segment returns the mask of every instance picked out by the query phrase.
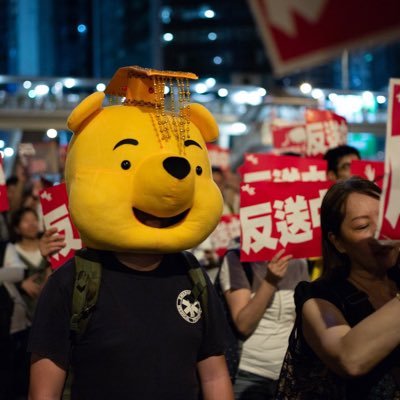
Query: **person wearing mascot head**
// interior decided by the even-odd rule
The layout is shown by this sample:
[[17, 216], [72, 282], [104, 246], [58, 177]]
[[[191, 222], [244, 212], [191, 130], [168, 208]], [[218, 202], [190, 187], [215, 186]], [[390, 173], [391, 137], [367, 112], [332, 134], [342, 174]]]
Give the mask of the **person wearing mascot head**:
[[[188, 254], [181, 251], [196, 246], [210, 234], [218, 223], [222, 209], [222, 196], [212, 179], [206, 144], [218, 137], [218, 127], [213, 117], [202, 105], [189, 103], [189, 80], [197, 77], [189, 73], [151, 70], [138, 67], [124, 67], [117, 71], [106, 90], [107, 95], [123, 97], [123, 103], [102, 107], [105, 94], [97, 92], [82, 101], [72, 112], [68, 120], [68, 127], [74, 134], [68, 148], [65, 173], [71, 216], [87, 248], [86, 255], [90, 262], [101, 264], [101, 275], [96, 302], [84, 310], [90, 318], [83, 333], [71, 335], [72, 310], [71, 303], [75, 304], [75, 290], [84, 291], [78, 284], [82, 272], [76, 273], [79, 256], [71, 260], [52, 274], [41, 295], [31, 333], [29, 349], [32, 353], [30, 399], [60, 399], [69, 366], [72, 370], [71, 398], [82, 400], [120, 399], [161, 400], [198, 400], [201, 394], [205, 400], [234, 399], [224, 357], [225, 323], [218, 299], [204, 271], [200, 270], [205, 286], [200, 289], [189, 276]], [[165, 98], [166, 87], [171, 94]], [[201, 293], [196, 300], [195, 291]]]

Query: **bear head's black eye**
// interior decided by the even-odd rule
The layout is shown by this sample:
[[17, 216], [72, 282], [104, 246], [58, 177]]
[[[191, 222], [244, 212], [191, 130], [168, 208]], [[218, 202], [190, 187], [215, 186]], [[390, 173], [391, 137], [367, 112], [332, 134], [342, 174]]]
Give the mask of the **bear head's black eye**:
[[197, 166], [196, 169], [196, 173], [197, 175], [201, 175], [202, 173], [202, 167], [201, 166]]
[[131, 165], [130, 161], [126, 160], [125, 160], [121, 162], [121, 168], [125, 170], [128, 170], [131, 166]]

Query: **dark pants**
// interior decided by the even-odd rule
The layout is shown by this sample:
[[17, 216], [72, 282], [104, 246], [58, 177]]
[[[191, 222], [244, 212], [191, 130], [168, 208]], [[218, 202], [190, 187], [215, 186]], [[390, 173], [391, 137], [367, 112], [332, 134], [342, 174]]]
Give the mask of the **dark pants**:
[[28, 329], [11, 335], [13, 353], [11, 357], [12, 359], [10, 369], [12, 372], [12, 397], [9, 399], [27, 399], [28, 395], [30, 362], [30, 356], [27, 352], [27, 346], [29, 334], [29, 330]]
[[239, 370], [236, 379], [234, 387], [235, 399], [238, 400], [266, 400], [274, 398], [277, 385], [277, 381], [248, 372], [247, 371]]

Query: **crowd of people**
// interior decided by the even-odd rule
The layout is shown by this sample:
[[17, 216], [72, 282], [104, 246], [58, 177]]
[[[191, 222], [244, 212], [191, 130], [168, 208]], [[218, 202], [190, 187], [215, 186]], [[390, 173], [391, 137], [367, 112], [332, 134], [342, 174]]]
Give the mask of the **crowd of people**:
[[[335, 182], [324, 197], [321, 208], [321, 222], [323, 258], [315, 260], [295, 259], [281, 250], [270, 261], [249, 263], [245, 269], [239, 258], [237, 242], [233, 243], [223, 258], [219, 260], [207, 240], [195, 250], [213, 279], [218, 279], [235, 328], [241, 339], [241, 347], [238, 371], [232, 380], [235, 400], [288, 399], [400, 399], [400, 299], [399, 242], [381, 243], [375, 238], [381, 189], [370, 181], [350, 176], [350, 161], [361, 158], [359, 152], [350, 146], [341, 146], [326, 152], [327, 177]], [[0, 321], [0, 399], [22, 400], [27, 398], [29, 377], [28, 337], [37, 300], [50, 272], [47, 256], [62, 247], [62, 241], [55, 230], [44, 232], [37, 190], [49, 182], [28, 182], [21, 170], [17, 170], [17, 175], [6, 180], [10, 211], [1, 216]], [[239, 213], [239, 190], [237, 178], [227, 180], [224, 171], [215, 168], [212, 175], [224, 196], [224, 213]], [[218, 300], [212, 296], [211, 307]], [[68, 371], [68, 361], [61, 365]], [[219, 344], [222, 338], [214, 332]]]

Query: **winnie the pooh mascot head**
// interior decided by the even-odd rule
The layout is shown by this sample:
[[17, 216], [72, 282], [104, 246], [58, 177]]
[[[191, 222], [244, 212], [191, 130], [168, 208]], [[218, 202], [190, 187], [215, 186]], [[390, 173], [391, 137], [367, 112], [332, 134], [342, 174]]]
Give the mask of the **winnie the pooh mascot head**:
[[138, 67], [125, 67], [119, 69], [106, 89], [107, 94], [124, 98], [123, 103], [102, 107], [105, 93], [97, 92], [84, 99], [72, 112], [68, 120], [68, 127], [74, 134], [68, 148], [65, 173], [71, 216], [86, 246], [96, 249], [142, 253], [171, 253], [194, 247], [204, 240], [213, 230], [219, 221], [222, 210], [222, 196], [212, 178], [206, 143], [217, 140], [218, 130], [216, 122], [208, 110], [199, 104], [189, 104], [189, 79], [197, 78], [194, 74], [145, 69]]

